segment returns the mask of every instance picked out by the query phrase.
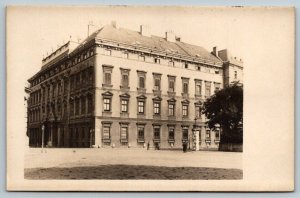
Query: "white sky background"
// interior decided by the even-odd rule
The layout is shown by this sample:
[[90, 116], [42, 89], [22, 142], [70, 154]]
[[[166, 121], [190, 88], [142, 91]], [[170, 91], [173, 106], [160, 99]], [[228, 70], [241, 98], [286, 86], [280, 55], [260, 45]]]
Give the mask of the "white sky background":
[[[184, 42], [201, 46], [212, 52], [212, 46], [218, 46], [218, 49], [228, 48], [231, 52], [233, 56], [241, 57], [243, 60], [243, 53], [242, 49], [243, 37], [242, 21], [237, 13], [224, 14], [224, 10], [195, 9], [187, 8], [183, 9], [177, 8], [163, 8], [159, 9], [152, 7], [145, 9], [130, 7], [118, 6], [120, 7], [91, 7], [83, 9], [79, 8], [64, 8], [60, 7], [44, 8], [37, 7], [33, 9], [24, 8], [22, 13], [20, 9], [18, 15], [14, 20], [19, 23], [14, 30], [23, 33], [15, 40], [19, 47], [15, 53], [23, 55], [26, 54], [26, 60], [19, 60], [23, 67], [28, 68], [21, 79], [25, 81], [33, 75], [40, 69], [43, 56], [55, 49], [65, 41], [65, 42], [72, 36], [73, 40], [81, 39], [81, 42], [87, 35], [87, 26], [90, 20], [101, 25], [109, 24], [115, 19], [119, 27], [139, 31], [140, 24], [145, 24], [150, 26], [152, 35], [163, 36], [167, 30], [174, 30], [175, 34], [181, 37]], [[212, 19], [212, 12], [214, 16]]]

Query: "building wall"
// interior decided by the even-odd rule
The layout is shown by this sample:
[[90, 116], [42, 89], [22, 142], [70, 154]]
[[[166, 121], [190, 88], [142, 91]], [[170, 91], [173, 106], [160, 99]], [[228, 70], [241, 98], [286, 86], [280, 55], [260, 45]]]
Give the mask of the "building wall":
[[[149, 143], [151, 148], [154, 146], [153, 137], [153, 125], [160, 125], [160, 148], [182, 148], [182, 125], [188, 126], [189, 134], [190, 139], [195, 116], [195, 102], [205, 101], [205, 81], [211, 82], [211, 94], [214, 94], [215, 83], [219, 83], [221, 89], [223, 86], [223, 73], [216, 74], [214, 68], [206, 69], [203, 67], [199, 72], [195, 65], [189, 64], [187, 70], [183, 62], [175, 62], [175, 67], [168, 65], [169, 60], [161, 59], [160, 64], [154, 62], [154, 57], [145, 57], [145, 61], [138, 60], [138, 54], [129, 54], [128, 58], [124, 58], [121, 51], [115, 51], [111, 49], [109, 55], [105, 49], [97, 48], [96, 54], [95, 67], [96, 79], [95, 83], [96, 87], [95, 100], [95, 113], [97, 125], [96, 128], [101, 127], [98, 136], [100, 140], [96, 140], [99, 146], [110, 146], [143, 147]], [[146, 112], [144, 116], [138, 115], [137, 109], [137, 97], [142, 95], [146, 96]], [[121, 83], [121, 69], [129, 69], [129, 89], [124, 90], [120, 89]], [[146, 72], [145, 93], [138, 93], [138, 75], [137, 71], [142, 71]], [[120, 123], [128, 123], [128, 143], [123, 145], [120, 141]], [[109, 143], [103, 144], [102, 140], [103, 132], [103, 126], [110, 122], [111, 130], [111, 139]], [[121, 102], [120, 95], [127, 93], [129, 96], [128, 114], [121, 114]], [[137, 138], [137, 123], [141, 123], [145, 124], [145, 138], [144, 143], [138, 143]], [[154, 80], [153, 73], [157, 73], [161, 74], [161, 94], [156, 94], [153, 92], [154, 86]], [[176, 76], [175, 87], [176, 94], [173, 96], [168, 95], [168, 75]], [[103, 99], [106, 93], [112, 94], [111, 98], [112, 110], [108, 113], [103, 111]], [[153, 107], [153, 98], [158, 96], [161, 97], [161, 116], [154, 116]], [[104, 82], [104, 69], [108, 65], [111, 69], [112, 87], [103, 86]], [[202, 141], [201, 149], [217, 149], [218, 143], [214, 143], [214, 133], [211, 131], [211, 146], [208, 142]], [[168, 117], [168, 100], [172, 98], [176, 100], [175, 106], [176, 108], [174, 117]], [[168, 139], [168, 124], [174, 124], [175, 128], [175, 141], [172, 146]], [[182, 78], [188, 78], [189, 87], [188, 96], [186, 97], [182, 95]], [[195, 97], [195, 78], [202, 81], [202, 92], [200, 97]], [[188, 117], [183, 118], [182, 113], [182, 101], [189, 100], [189, 109]], [[205, 141], [205, 116], [203, 115], [197, 120], [197, 124], [201, 125], [204, 129], [202, 130], [201, 139]]]
[[[135, 51], [126, 51], [106, 46], [94, 44], [71, 53], [68, 57], [42, 71], [31, 80], [31, 93], [28, 108], [28, 128], [30, 140], [30, 146], [41, 146], [42, 133], [41, 126], [45, 124], [44, 137], [44, 145], [52, 147], [147, 147], [154, 148], [157, 142], [161, 149], [182, 148], [183, 142], [187, 142], [191, 148], [192, 131], [195, 123], [196, 111], [196, 105], [202, 104], [208, 96], [206, 85], [210, 85], [209, 90], [211, 96], [216, 89], [220, 89], [230, 81], [235, 79], [235, 71], [238, 71], [237, 77], [242, 83], [242, 67], [232, 64], [227, 60], [223, 67], [204, 64], [196, 64], [191, 62], [175, 60], [151, 54], [145, 54]], [[196, 124], [199, 128], [199, 149], [218, 149], [219, 132], [209, 130], [206, 126], [206, 119], [204, 115], [200, 115], [196, 120]], [[145, 111], [144, 115], [139, 114], [137, 105], [141, 96], [145, 102]], [[128, 102], [128, 113], [121, 112], [121, 98], [126, 98]], [[138, 79], [141, 73], [145, 73], [145, 89], [140, 89]], [[169, 116], [168, 109], [169, 99], [175, 104], [175, 111], [174, 116]], [[128, 127], [127, 141], [121, 140], [121, 129], [124, 125]], [[111, 98], [111, 111], [104, 111], [104, 98]], [[160, 101], [160, 115], [154, 115], [153, 101]], [[122, 72], [128, 73], [128, 88], [122, 86]], [[169, 76], [175, 79], [175, 90], [171, 94], [169, 88]], [[104, 81], [104, 75], [107, 71], [111, 72], [111, 84], [107, 85]], [[155, 76], [160, 78], [160, 90], [154, 92]], [[138, 139], [138, 126], [144, 126], [144, 138]], [[154, 131], [155, 127], [160, 127], [160, 137], [158, 142], [154, 137]], [[110, 139], [104, 138], [104, 129], [108, 125], [110, 129]], [[201, 83], [201, 94], [197, 95], [195, 91], [196, 81]], [[188, 104], [188, 116], [183, 116], [182, 104]], [[188, 93], [183, 93], [183, 82], [188, 82]], [[174, 139], [170, 139], [169, 134], [170, 127], [174, 127]], [[187, 138], [182, 138], [185, 127], [188, 131]]]

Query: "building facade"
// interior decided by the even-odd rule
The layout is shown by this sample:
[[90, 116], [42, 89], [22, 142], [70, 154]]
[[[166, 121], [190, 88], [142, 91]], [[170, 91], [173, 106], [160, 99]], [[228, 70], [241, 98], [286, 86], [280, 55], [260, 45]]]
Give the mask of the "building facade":
[[165, 37], [152, 36], [148, 27], [142, 25], [139, 32], [116, 27], [116, 23], [102, 27], [79, 44], [69, 41], [47, 57], [43, 59], [41, 70], [28, 80], [31, 92], [28, 102], [28, 124], [29, 144], [33, 147], [40, 147], [44, 139], [43, 145], [50, 147], [146, 147], [152, 148], [156, 146], [162, 149], [182, 148], [183, 143], [191, 144], [194, 138], [193, 131], [197, 131], [197, 150], [217, 149], [220, 139], [220, 130], [211, 131], [205, 124], [206, 118], [201, 112], [201, 106], [205, 100], [216, 92], [234, 81], [242, 81], [242, 74], [243, 66], [242, 61], [231, 57], [226, 50], [217, 51], [215, 47], [211, 53], [201, 47], [184, 43], [172, 32], [167, 32]]

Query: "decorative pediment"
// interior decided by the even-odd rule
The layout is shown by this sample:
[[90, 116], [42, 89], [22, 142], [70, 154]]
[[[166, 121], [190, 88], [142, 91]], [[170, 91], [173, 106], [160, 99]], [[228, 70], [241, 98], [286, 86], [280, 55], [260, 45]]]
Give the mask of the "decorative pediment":
[[154, 98], [151, 100], [160, 101], [162, 100], [162, 98], [158, 96]]
[[186, 99], [182, 101], [182, 103], [189, 104], [190, 102], [190, 101]]
[[198, 105], [202, 105], [202, 103], [199, 99], [199, 101], [197, 101], [193, 104]]
[[137, 96], [137, 99], [144, 100], [148, 98], [144, 95], [139, 95], [141, 96]]
[[171, 98], [166, 101], [170, 102], [176, 102], [176, 99], [175, 98]]
[[125, 94], [121, 94], [120, 97], [123, 98], [130, 98], [130, 95], [127, 93], [123, 93]]
[[103, 93], [102, 92], [102, 96], [111, 97], [113, 96], [113, 93], [109, 92], [111, 91], [107, 91]]

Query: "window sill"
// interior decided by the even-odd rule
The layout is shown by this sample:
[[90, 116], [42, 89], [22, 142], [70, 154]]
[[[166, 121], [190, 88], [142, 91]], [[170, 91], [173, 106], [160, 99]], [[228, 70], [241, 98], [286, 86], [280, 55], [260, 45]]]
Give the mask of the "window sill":
[[114, 86], [111, 84], [102, 84], [102, 87], [105, 88], [112, 88]]
[[210, 139], [206, 139], [205, 142], [207, 143], [211, 143], [211, 140]]
[[144, 88], [137, 88], [137, 90], [139, 94], [144, 93], [146, 93], [146, 89]]
[[161, 90], [153, 90], [153, 94], [157, 96], [161, 96]]
[[200, 99], [202, 98], [202, 95], [195, 94], [195, 96], [194, 94], [195, 98]]
[[145, 118], [145, 114], [137, 114], [137, 118], [144, 119]]
[[144, 143], [146, 141], [143, 139], [137, 139], [137, 142], [140, 143]]
[[167, 92], [169, 97], [175, 97], [176, 96], [176, 92], [171, 92], [169, 91]]
[[120, 90], [123, 91], [129, 91], [130, 89], [130, 87], [126, 86], [128, 87], [120, 86]]
[[168, 119], [169, 120], [176, 120], [176, 116], [170, 116], [169, 114]]
[[128, 140], [126, 139], [121, 139], [120, 142], [123, 143], [128, 143]]
[[127, 118], [129, 117], [129, 113], [127, 112], [121, 112], [120, 115], [120, 117], [124, 117]]
[[153, 115], [153, 119], [161, 119], [161, 115]]
[[104, 116], [111, 116], [112, 114], [112, 112], [108, 111], [103, 111], [102, 114]]
[[154, 144], [155, 143], [159, 143], [160, 141], [160, 139], [153, 139]]
[[182, 97], [187, 98], [189, 97], [189, 93], [181, 93]]
[[111, 139], [102, 139], [102, 142], [105, 143], [111, 143]]
[[168, 139], [169, 144], [170, 143], [174, 143], [175, 141], [175, 139]]
[[182, 120], [189, 120], [189, 117], [187, 116], [182, 116]]

